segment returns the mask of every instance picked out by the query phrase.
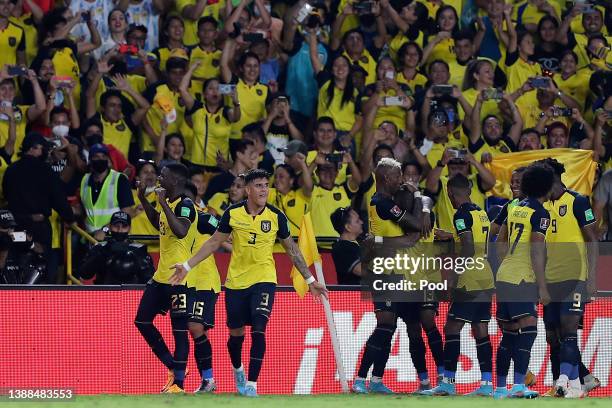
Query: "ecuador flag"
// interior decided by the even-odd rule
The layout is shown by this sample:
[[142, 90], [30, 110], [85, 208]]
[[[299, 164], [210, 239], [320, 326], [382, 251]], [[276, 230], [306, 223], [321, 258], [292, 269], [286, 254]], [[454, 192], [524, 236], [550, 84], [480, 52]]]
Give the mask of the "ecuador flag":
[[[298, 238], [298, 246], [303, 256], [308, 267], [310, 267], [315, 262], [321, 262], [321, 257], [318, 251], [310, 213], [306, 213], [303, 217]], [[299, 296], [303, 298], [308, 291], [308, 286], [300, 273], [294, 265], [290, 275], [292, 279], [294, 288]]]

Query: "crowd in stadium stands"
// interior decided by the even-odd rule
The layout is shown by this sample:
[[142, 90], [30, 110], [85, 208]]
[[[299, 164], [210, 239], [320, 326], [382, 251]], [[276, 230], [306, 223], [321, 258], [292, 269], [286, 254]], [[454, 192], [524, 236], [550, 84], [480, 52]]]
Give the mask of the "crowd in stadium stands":
[[[61, 270], [66, 244], [62, 226], [75, 222], [100, 242], [111, 236], [110, 217], [119, 210], [129, 214], [133, 235], [157, 235], [157, 231], [148, 221], [136, 193], [136, 182], [145, 183], [148, 201], [155, 201], [156, 176], [167, 163], [181, 162], [189, 168], [198, 206], [220, 216], [227, 206], [245, 199], [244, 182], [238, 175], [258, 167], [270, 172], [270, 203], [288, 215], [292, 236], [298, 235], [304, 213], [310, 211], [320, 248], [329, 249], [341, 234], [343, 241], [354, 241], [368, 226], [365, 209], [376, 188], [373, 169], [380, 157], [392, 157], [403, 163], [405, 181], [417, 184], [435, 201], [436, 239], [451, 239], [453, 210], [446, 195], [446, 182], [458, 172], [472, 180], [472, 202], [489, 210], [509, 199], [491, 194], [497, 179], [488, 165], [507, 153], [557, 148], [592, 150], [598, 169], [592, 197], [602, 239], [612, 239], [606, 228], [612, 209], [612, 157], [612, 2], [606, 0], [313, 0], [0, 0], [0, 198], [16, 222], [3, 223], [0, 232], [27, 231], [25, 250], [41, 256], [47, 270], [41, 282], [66, 282]], [[76, 266], [80, 263], [89, 245], [79, 236], [73, 239]], [[356, 211], [331, 218], [336, 209], [350, 206]], [[351, 253], [355, 248], [342, 242], [340, 252]], [[14, 234], [0, 245], [16, 243]], [[148, 243], [149, 252], [156, 252], [156, 243]], [[350, 271], [355, 265], [340, 259]], [[355, 282], [350, 273], [342, 282]]]

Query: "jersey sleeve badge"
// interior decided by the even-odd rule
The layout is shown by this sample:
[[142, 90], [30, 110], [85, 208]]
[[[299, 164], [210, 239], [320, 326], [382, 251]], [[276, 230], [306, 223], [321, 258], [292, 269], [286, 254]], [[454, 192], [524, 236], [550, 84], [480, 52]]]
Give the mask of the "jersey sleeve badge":
[[401, 215], [402, 211], [399, 207], [399, 206], [396, 205], [390, 209], [391, 214], [396, 217], [397, 217]]
[[548, 218], [541, 218], [540, 221], [540, 229], [543, 229], [541, 230], [546, 231], [549, 225], [550, 221]]
[[590, 221], [594, 220], [595, 217], [594, 216], [592, 209], [591, 210], [590, 208], [585, 211], [585, 218], [587, 222]]
[[567, 212], [567, 205], [561, 205], [559, 208], [559, 214], [560, 216], [564, 216]]
[[458, 231], [462, 231], [462, 230], [466, 229], [466, 227], [464, 219], [458, 219], [455, 221], [455, 225]]

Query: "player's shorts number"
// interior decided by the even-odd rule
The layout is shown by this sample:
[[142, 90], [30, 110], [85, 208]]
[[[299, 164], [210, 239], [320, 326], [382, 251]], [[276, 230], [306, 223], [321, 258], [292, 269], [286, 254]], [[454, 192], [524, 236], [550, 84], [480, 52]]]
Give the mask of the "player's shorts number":
[[254, 245], [256, 242], [256, 238], [257, 234], [252, 232], [250, 232], [251, 236], [251, 238], [248, 242], [248, 244]]
[[269, 293], [263, 292], [262, 294], [261, 292], [262, 298], [262, 299], [260, 303], [260, 306], [264, 307], [268, 307], [269, 303]]
[[579, 293], [574, 293], [573, 298], [574, 302], [572, 305], [572, 307], [579, 309], [581, 306], [581, 294]]
[[186, 308], [187, 298], [186, 294], [180, 294], [176, 295], [171, 295], [172, 303], [171, 302], [172, 308], [173, 309], [184, 309]]
[[551, 221], [552, 233], [557, 233], [557, 221], [556, 219], [552, 219]]
[[192, 314], [199, 316], [203, 316], [204, 310], [204, 302], [194, 302]]

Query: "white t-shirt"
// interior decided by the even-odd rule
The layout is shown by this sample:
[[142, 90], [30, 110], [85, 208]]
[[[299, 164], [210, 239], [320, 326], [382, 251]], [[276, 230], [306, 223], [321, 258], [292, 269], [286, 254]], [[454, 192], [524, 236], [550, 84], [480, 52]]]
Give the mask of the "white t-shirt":
[[[115, 0], [71, 0], [69, 7], [75, 14], [80, 11], [89, 11], [97, 29], [103, 42], [110, 37], [110, 33], [108, 25], [108, 16], [114, 7]], [[77, 39], [77, 42], [81, 40], [90, 41], [90, 34], [86, 24], [81, 22], [75, 25], [70, 34]]]

